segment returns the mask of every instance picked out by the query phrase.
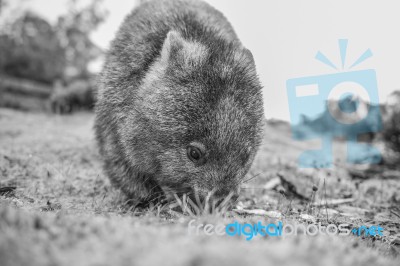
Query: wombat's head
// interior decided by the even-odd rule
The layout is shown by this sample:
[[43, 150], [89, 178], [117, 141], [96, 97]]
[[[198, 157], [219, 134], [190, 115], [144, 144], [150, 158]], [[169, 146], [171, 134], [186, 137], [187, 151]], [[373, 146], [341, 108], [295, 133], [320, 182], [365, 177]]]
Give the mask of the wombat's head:
[[215, 197], [220, 198], [232, 192], [237, 194], [241, 183], [253, 160], [261, 139], [263, 112], [261, 86], [256, 74], [254, 62], [250, 52], [237, 43], [228, 43], [224, 40], [197, 42], [189, 40], [179, 33], [173, 31], [168, 33], [158, 59], [150, 68], [137, 95], [134, 108], [141, 125], [140, 140], [146, 143], [137, 143], [142, 149], [141, 154], [146, 153], [145, 160], [150, 162], [157, 182], [166, 192], [189, 193], [197, 191], [203, 197], [212, 191]]

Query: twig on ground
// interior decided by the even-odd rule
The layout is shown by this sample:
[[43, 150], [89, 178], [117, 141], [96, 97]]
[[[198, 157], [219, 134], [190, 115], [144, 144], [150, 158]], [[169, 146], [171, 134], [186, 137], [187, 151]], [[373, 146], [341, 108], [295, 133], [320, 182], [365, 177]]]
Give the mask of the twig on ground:
[[347, 199], [332, 199], [328, 201], [329, 200], [325, 199], [325, 203], [321, 202], [315, 203], [313, 203], [313, 206], [318, 206], [316, 207], [323, 206], [328, 206], [339, 205], [349, 203], [356, 201], [356, 199], [354, 198], [349, 198]]
[[396, 216], [400, 218], [400, 214], [396, 213], [395, 211], [391, 210], [390, 212]]

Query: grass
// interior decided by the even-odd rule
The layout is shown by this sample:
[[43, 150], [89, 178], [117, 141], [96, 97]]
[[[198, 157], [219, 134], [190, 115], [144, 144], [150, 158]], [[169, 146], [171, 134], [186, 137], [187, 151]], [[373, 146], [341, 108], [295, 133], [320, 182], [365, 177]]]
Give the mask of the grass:
[[[398, 178], [383, 179], [375, 177], [362, 180], [352, 178], [346, 165], [338, 160], [336, 168], [325, 170], [301, 170], [296, 167], [296, 158], [310, 143], [293, 142], [285, 124], [268, 124], [263, 145], [246, 180], [238, 203], [234, 210], [227, 211], [223, 208], [209, 212], [192, 212], [187, 206], [187, 199], [182, 198], [173, 206], [151, 206], [147, 209], [135, 209], [126, 203], [126, 199], [115, 190], [103, 174], [92, 131], [93, 113], [80, 113], [70, 116], [59, 116], [27, 113], [6, 109], [0, 109], [0, 187], [17, 187], [0, 195], [0, 260], [2, 266], [17, 265], [251, 265], [398, 265], [399, 255], [400, 218], [398, 214], [400, 182]], [[322, 223], [350, 223], [354, 226], [380, 224], [385, 228], [385, 236], [380, 238], [347, 236], [302, 236], [282, 238], [259, 237], [247, 242], [243, 237], [188, 235], [188, 222], [195, 218], [197, 223], [228, 223], [234, 221], [253, 223], [275, 221], [310, 223], [312, 219]], [[343, 145], [338, 144], [335, 151], [337, 158], [343, 151]], [[332, 201], [347, 199], [353, 199], [346, 203], [336, 204]], [[279, 219], [272, 217], [279, 214]]]

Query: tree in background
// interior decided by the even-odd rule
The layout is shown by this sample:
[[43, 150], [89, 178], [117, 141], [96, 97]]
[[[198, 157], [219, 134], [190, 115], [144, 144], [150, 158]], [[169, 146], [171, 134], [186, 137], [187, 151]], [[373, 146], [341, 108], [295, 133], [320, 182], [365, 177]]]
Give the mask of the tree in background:
[[29, 79], [47, 83], [52, 83], [56, 79], [62, 78], [65, 65], [64, 52], [61, 46], [56, 33], [52, 26], [45, 20], [30, 12], [26, 12], [23, 16], [18, 18], [11, 24], [9, 32], [5, 33], [0, 36], [0, 67], [2, 72], [10, 76]]
[[[79, 78], [87, 79], [90, 75], [88, 68], [89, 63], [103, 53], [90, 39], [90, 35], [105, 19], [107, 13], [100, 8], [101, 0], [94, 0], [87, 6], [82, 8], [78, 8], [78, 1], [71, 0], [69, 11], [64, 15], [60, 17], [56, 25], [52, 25], [42, 18], [29, 11], [24, 12], [23, 15], [8, 23], [7, 29], [0, 32], [0, 74], [5, 74], [14, 77], [27, 79], [51, 84], [57, 80], [62, 80], [67, 81]], [[0, 0], [0, 12], [4, 11], [3, 7], [5, 3], [5, 0]]]
[[7, 5], [5, 1], [6, 0], [0, 0], [0, 16], [2, 12], [4, 7]]
[[68, 13], [60, 17], [56, 26], [59, 39], [65, 52], [66, 66], [64, 74], [66, 79], [70, 80], [71, 79], [81, 78], [85, 79], [89, 77], [90, 73], [88, 67], [90, 62], [96, 59], [102, 54], [102, 50], [90, 40], [90, 36], [93, 31], [97, 29], [100, 24], [103, 23], [108, 13], [100, 8], [102, 0], [94, 0], [87, 6], [82, 8], [78, 8], [78, 1], [72, 0], [68, 3], [70, 7]]

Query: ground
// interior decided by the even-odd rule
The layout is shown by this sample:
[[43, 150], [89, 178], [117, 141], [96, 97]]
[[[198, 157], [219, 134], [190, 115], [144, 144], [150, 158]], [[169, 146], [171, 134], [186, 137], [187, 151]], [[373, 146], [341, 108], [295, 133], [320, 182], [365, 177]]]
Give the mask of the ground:
[[[240, 200], [233, 210], [223, 213], [204, 214], [196, 217], [167, 206], [152, 206], [148, 209], [135, 209], [112, 187], [103, 173], [93, 134], [93, 113], [80, 113], [68, 116], [58, 116], [40, 113], [29, 113], [0, 108], [0, 260], [2, 266], [17, 265], [245, 265], [399, 265], [400, 202], [399, 195], [400, 182], [398, 174], [381, 177], [378, 170], [372, 175], [357, 177], [338, 159], [334, 168], [326, 170], [302, 170], [297, 168], [296, 158], [309, 144], [292, 141], [286, 124], [274, 122], [267, 123], [264, 142], [248, 176], [249, 181], [244, 183]], [[204, 233], [196, 234], [188, 232], [188, 222], [193, 219], [198, 223], [226, 224], [234, 221], [254, 223], [258, 221], [269, 222], [286, 222], [334, 224], [347, 223], [351, 228], [363, 225], [381, 225], [384, 229], [384, 237], [358, 236], [328, 236], [322, 233], [316, 236], [256, 237], [247, 242], [243, 236], [208, 236]], [[340, 157], [343, 145], [338, 144], [335, 157]], [[359, 167], [352, 170], [362, 174], [366, 168]]]

